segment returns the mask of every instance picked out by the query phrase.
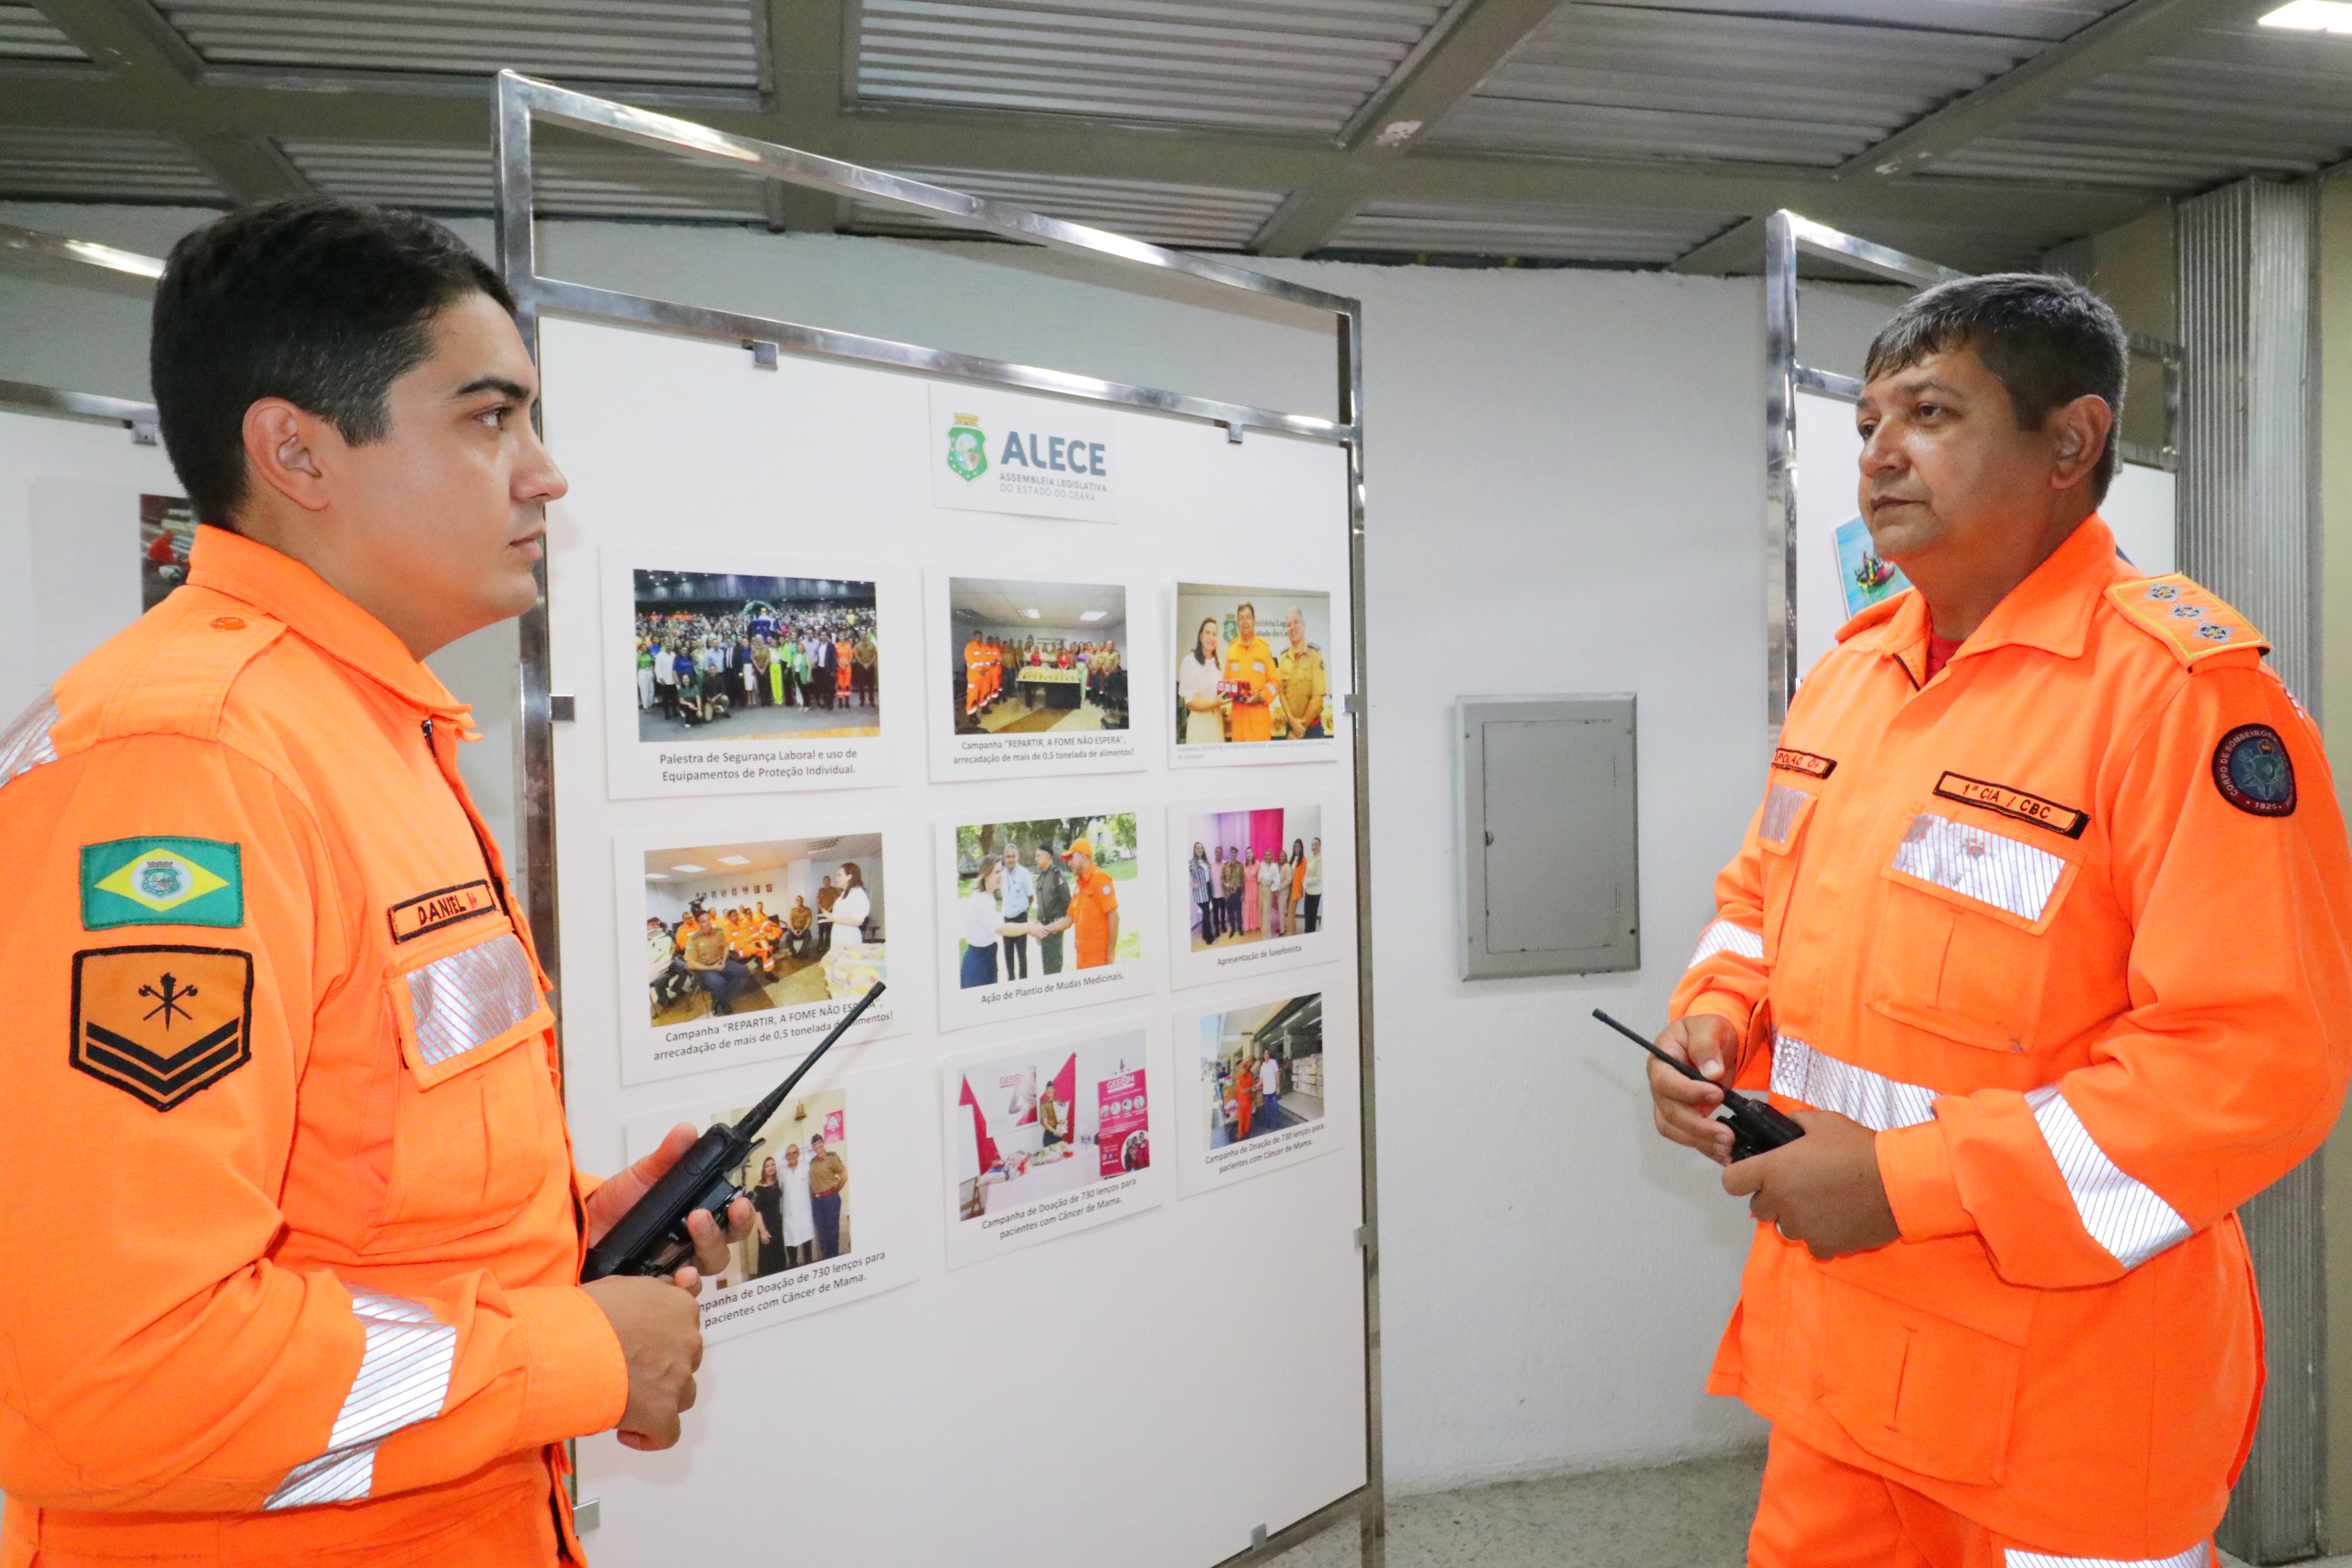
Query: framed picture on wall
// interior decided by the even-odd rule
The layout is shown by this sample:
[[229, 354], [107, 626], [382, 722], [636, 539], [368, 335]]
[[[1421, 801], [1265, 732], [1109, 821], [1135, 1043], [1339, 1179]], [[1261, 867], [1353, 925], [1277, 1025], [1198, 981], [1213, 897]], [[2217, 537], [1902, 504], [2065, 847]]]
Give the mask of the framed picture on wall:
[[1149, 601], [1124, 584], [933, 573], [926, 583], [926, 621], [930, 638], [926, 720], [933, 782], [1134, 771], [1144, 767], [1135, 700], [1155, 690], [1137, 661], [1157, 666], [1157, 649], [1137, 636], [1131, 612]]
[[1330, 593], [1292, 588], [1179, 582], [1173, 594], [1173, 766], [1213, 766], [1255, 763], [1335, 760], [1339, 703], [1346, 687], [1333, 630]]
[[1348, 840], [1327, 837], [1326, 825], [1347, 822], [1339, 802], [1316, 796], [1237, 795], [1174, 804], [1168, 808], [1171, 981], [1179, 987], [1250, 977], [1328, 961], [1338, 952], [1329, 921], [1353, 919], [1353, 886]]
[[[914, 626], [898, 626], [889, 574], [791, 558], [754, 558], [628, 549], [604, 551], [606, 720], [611, 792], [620, 799], [835, 788], [888, 782], [889, 725], [911, 731], [912, 679], [903, 660], [918, 644]], [[904, 652], [885, 667], [883, 641], [895, 633]]]
[[[890, 978], [890, 853], [897, 837], [868, 822], [826, 832], [773, 823], [693, 835], [665, 830], [625, 837], [615, 850], [624, 1074], [633, 1083], [738, 1063], [780, 1058], [810, 1050], [875, 982]], [[887, 991], [839, 1047], [904, 1029], [902, 996]]]

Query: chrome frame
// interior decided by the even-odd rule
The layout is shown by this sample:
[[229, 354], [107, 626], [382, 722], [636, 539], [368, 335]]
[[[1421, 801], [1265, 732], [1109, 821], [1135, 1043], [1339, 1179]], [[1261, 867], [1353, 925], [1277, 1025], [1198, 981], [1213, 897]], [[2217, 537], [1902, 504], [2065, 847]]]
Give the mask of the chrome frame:
[[[1921, 289], [1970, 275], [1843, 233], [1782, 208], [1765, 221], [1765, 591], [1767, 635], [1767, 718], [1777, 737], [1801, 672], [1797, 667], [1797, 504], [1796, 394], [1802, 390], [1851, 402], [1859, 401], [1864, 384], [1851, 376], [1802, 364], [1798, 358], [1799, 257], [1801, 253]], [[2157, 359], [2164, 365], [2166, 440], [2160, 449], [2118, 441], [2122, 459], [2176, 471], [2181, 354], [2180, 345], [2135, 332], [2128, 339], [2131, 353]]]
[[[0, 378], [0, 407], [49, 416], [116, 424], [129, 430], [135, 444], [152, 446], [159, 443], [157, 411], [153, 404]], [[0, 223], [0, 247], [48, 260], [97, 268], [113, 276], [109, 282], [134, 279], [149, 284], [161, 278], [165, 265], [162, 259], [101, 244], [40, 230]]]
[[[1360, 1168], [1364, 1290], [1367, 1484], [1264, 1538], [1231, 1562], [1262, 1562], [1349, 1516], [1358, 1520], [1363, 1563], [1383, 1568], [1385, 1545], [1370, 874], [1370, 854], [1362, 430], [1362, 309], [1358, 300], [1278, 279], [1213, 258], [1188, 254], [937, 186], [601, 99], [508, 71], [498, 77], [495, 146], [496, 262], [517, 302], [518, 324], [535, 360], [543, 310], [981, 384], [1220, 425], [1237, 440], [1246, 429], [1337, 445], [1346, 450], [1353, 689], [1339, 699], [1353, 722], [1359, 961]], [[1332, 318], [1337, 329], [1338, 418], [1328, 418], [1223, 401], [843, 331], [607, 290], [541, 275], [534, 237], [531, 126], [541, 121], [760, 177], [926, 213], [954, 224], [1117, 263], [1180, 275], [1210, 288], [1238, 289]], [[545, 563], [540, 563], [541, 599], [520, 620], [521, 677], [517, 776], [520, 812], [517, 875], [560, 1019], [562, 982]]]

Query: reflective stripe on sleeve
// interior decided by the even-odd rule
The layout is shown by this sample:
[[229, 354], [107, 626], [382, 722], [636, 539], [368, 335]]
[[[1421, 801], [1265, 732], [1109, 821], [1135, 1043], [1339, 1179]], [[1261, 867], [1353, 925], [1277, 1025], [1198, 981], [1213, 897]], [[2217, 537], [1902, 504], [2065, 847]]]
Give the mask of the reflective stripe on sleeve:
[[2031, 921], [2040, 920], [2066, 863], [2061, 857], [2003, 835], [1929, 812], [1914, 816], [1894, 854], [1894, 869]]
[[530, 1016], [540, 1002], [530, 963], [519, 940], [509, 932], [426, 964], [405, 976], [415, 1016], [418, 1051], [427, 1065], [437, 1064], [488, 1041]]
[[1836, 1111], [1879, 1132], [1920, 1124], [1932, 1120], [1936, 1089], [1900, 1082], [1829, 1056], [1791, 1037], [1776, 1037], [1769, 1090], [1818, 1110]]
[[52, 695], [47, 693], [0, 731], [0, 787], [36, 766], [56, 761], [58, 754], [51, 739], [51, 731], [61, 716]]
[[2055, 1555], [2013, 1548], [2004, 1548], [2003, 1568], [2208, 1568], [2212, 1560], [2209, 1542], [2201, 1542], [2180, 1552], [2158, 1559], [2118, 1560]]
[[2149, 1187], [2123, 1172], [2102, 1152], [2056, 1087], [2045, 1086], [2025, 1095], [2042, 1135], [2058, 1165], [2085, 1231], [2128, 1270], [2189, 1237], [2190, 1229], [2184, 1218]]
[[1799, 815], [1808, 798], [1808, 793], [1790, 784], [1773, 784], [1768, 792], [1758, 830], [1759, 837], [1779, 847], [1785, 847]]
[[1729, 952], [1742, 958], [1760, 962], [1764, 954], [1761, 935], [1727, 921], [1719, 920], [1711, 924], [1702, 932], [1687, 968], [1696, 968], [1703, 962], [1719, 952]]
[[383, 1439], [400, 1428], [438, 1415], [449, 1392], [457, 1345], [457, 1329], [439, 1323], [426, 1308], [415, 1302], [358, 1288], [351, 1288], [353, 1312], [365, 1329], [363, 1357], [331, 1430], [325, 1453], [292, 1469], [264, 1504], [267, 1510], [366, 1499], [371, 1492], [374, 1450]]

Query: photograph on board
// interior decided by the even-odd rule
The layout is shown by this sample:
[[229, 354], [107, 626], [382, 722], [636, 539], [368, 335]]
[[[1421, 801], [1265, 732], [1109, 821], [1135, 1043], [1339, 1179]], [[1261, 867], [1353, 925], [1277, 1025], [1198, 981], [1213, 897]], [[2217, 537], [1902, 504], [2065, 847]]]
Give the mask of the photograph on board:
[[1321, 922], [1323, 856], [1321, 806], [1307, 805], [1251, 810], [1189, 811], [1181, 825], [1191, 845], [1186, 878], [1191, 905], [1190, 943], [1192, 952], [1251, 945], [1318, 932]]
[[192, 505], [185, 498], [146, 494], [140, 496], [140, 574], [142, 611], [152, 609], [186, 579], [196, 525]]
[[1176, 677], [1174, 683], [1176, 761], [1184, 764], [1330, 754], [1333, 719], [1331, 595], [1327, 593], [1262, 587], [1179, 583], [1175, 598]]
[[1127, 731], [1129, 725], [1127, 595], [1121, 585], [956, 577], [949, 578], [949, 621], [955, 688], [951, 713], [957, 734], [1016, 736]]
[[[845, 1074], [833, 1070], [830, 1058], [768, 1118], [742, 1162], [722, 1173], [751, 1203], [752, 1222], [747, 1236], [729, 1245], [726, 1268], [707, 1279], [699, 1302], [706, 1339], [718, 1340], [891, 1288], [914, 1277], [910, 1232], [929, 1214], [928, 1076], [903, 1066]], [[625, 1144], [633, 1159], [651, 1153], [679, 1121], [699, 1128], [739, 1123], [752, 1108], [730, 1097], [685, 1110], [646, 1112], [625, 1127]]]
[[782, 839], [650, 850], [642, 856], [652, 1025], [658, 1028], [702, 1019], [859, 996], [877, 980], [887, 979], [885, 911], [881, 897], [882, 841], [878, 833], [813, 839]]
[[1327, 1118], [1324, 994], [1316, 991], [1177, 1019], [1179, 1051], [1189, 1047], [1193, 1055], [1181, 1147], [1181, 1186], [1187, 1194], [1328, 1152], [1337, 1146]]
[[635, 694], [638, 739], [664, 744], [765, 740], [871, 737], [880, 733], [880, 674], [876, 584], [852, 579], [634, 569]]
[[[950, 1263], [961, 1263], [1001, 1250], [1010, 1242], [1040, 1239], [1118, 1216], [1137, 1198], [1157, 1198], [1158, 1186], [1144, 1180], [1152, 1172], [1152, 1130], [1144, 1031], [1133, 1028], [1097, 1037], [987, 1049], [948, 1059], [943, 1068], [951, 1214]], [[1053, 1201], [1108, 1185], [1086, 1205]], [[1010, 1225], [1034, 1216], [1036, 1224]]]
[[1123, 809], [1056, 817], [942, 826], [943, 882], [940, 908], [943, 1027], [952, 1027], [1028, 1010], [1028, 1003], [1057, 1007], [1105, 1000], [1141, 986], [1146, 928], [1152, 921], [1156, 883], [1142, 857], [1137, 812]]

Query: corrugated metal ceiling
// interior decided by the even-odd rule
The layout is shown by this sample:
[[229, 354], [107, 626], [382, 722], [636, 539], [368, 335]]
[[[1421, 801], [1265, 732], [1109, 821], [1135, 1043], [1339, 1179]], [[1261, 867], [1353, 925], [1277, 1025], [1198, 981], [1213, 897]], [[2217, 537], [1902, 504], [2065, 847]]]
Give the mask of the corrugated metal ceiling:
[[46, 16], [30, 4], [0, 4], [0, 59], [79, 62], [89, 58]]
[[[542, 132], [534, 150], [540, 210], [546, 214], [749, 223], [762, 217], [761, 181], [615, 143], [557, 137]], [[305, 177], [323, 191], [361, 199], [443, 212], [487, 213], [492, 209], [492, 156], [486, 147], [287, 141], [279, 147]]]
[[2126, 186], [2184, 194], [2249, 174], [2292, 176], [2309, 173], [2352, 154], [2352, 37], [2263, 27], [2250, 19], [2191, 33], [2168, 51], [2095, 80], [2007, 128], [1932, 163], [1925, 172], [1933, 174]]
[[[1272, 216], [1283, 199], [1278, 194], [1176, 184], [938, 168], [896, 170], [910, 177], [1069, 221], [1097, 226], [1173, 247], [1238, 249], [1246, 245]], [[948, 225], [915, 212], [860, 202], [854, 205], [850, 227], [855, 232], [916, 235], [954, 233]]]
[[1774, 14], [1698, 0], [1660, 4], [1571, 3], [1552, 15], [1430, 133], [1428, 144], [1474, 150], [1616, 158], [1661, 158], [1835, 166], [1942, 103], [1990, 79], [2097, 16], [2099, 7], [1964, 0], [1946, 9], [1874, 0], [1820, 0], [1774, 7]]
[[861, 100], [1092, 116], [1296, 133], [1335, 134], [1383, 84], [1448, 8], [1441, 0], [862, 0], [854, 40], [856, 94]]
[[162, 11], [206, 62], [220, 65], [444, 74], [488, 74], [508, 67], [562, 79], [754, 89], [761, 85], [761, 23], [752, 0], [162, 0]]
[[1633, 265], [1660, 265], [1674, 259], [1738, 220], [1738, 214], [1699, 214], [1500, 203], [1374, 202], [1360, 209], [1337, 229], [1325, 247], [1334, 251], [1446, 256], [1508, 256]]
[[181, 201], [203, 205], [221, 203], [225, 194], [180, 144], [163, 136], [143, 132], [0, 127], [0, 196], [36, 199]]

